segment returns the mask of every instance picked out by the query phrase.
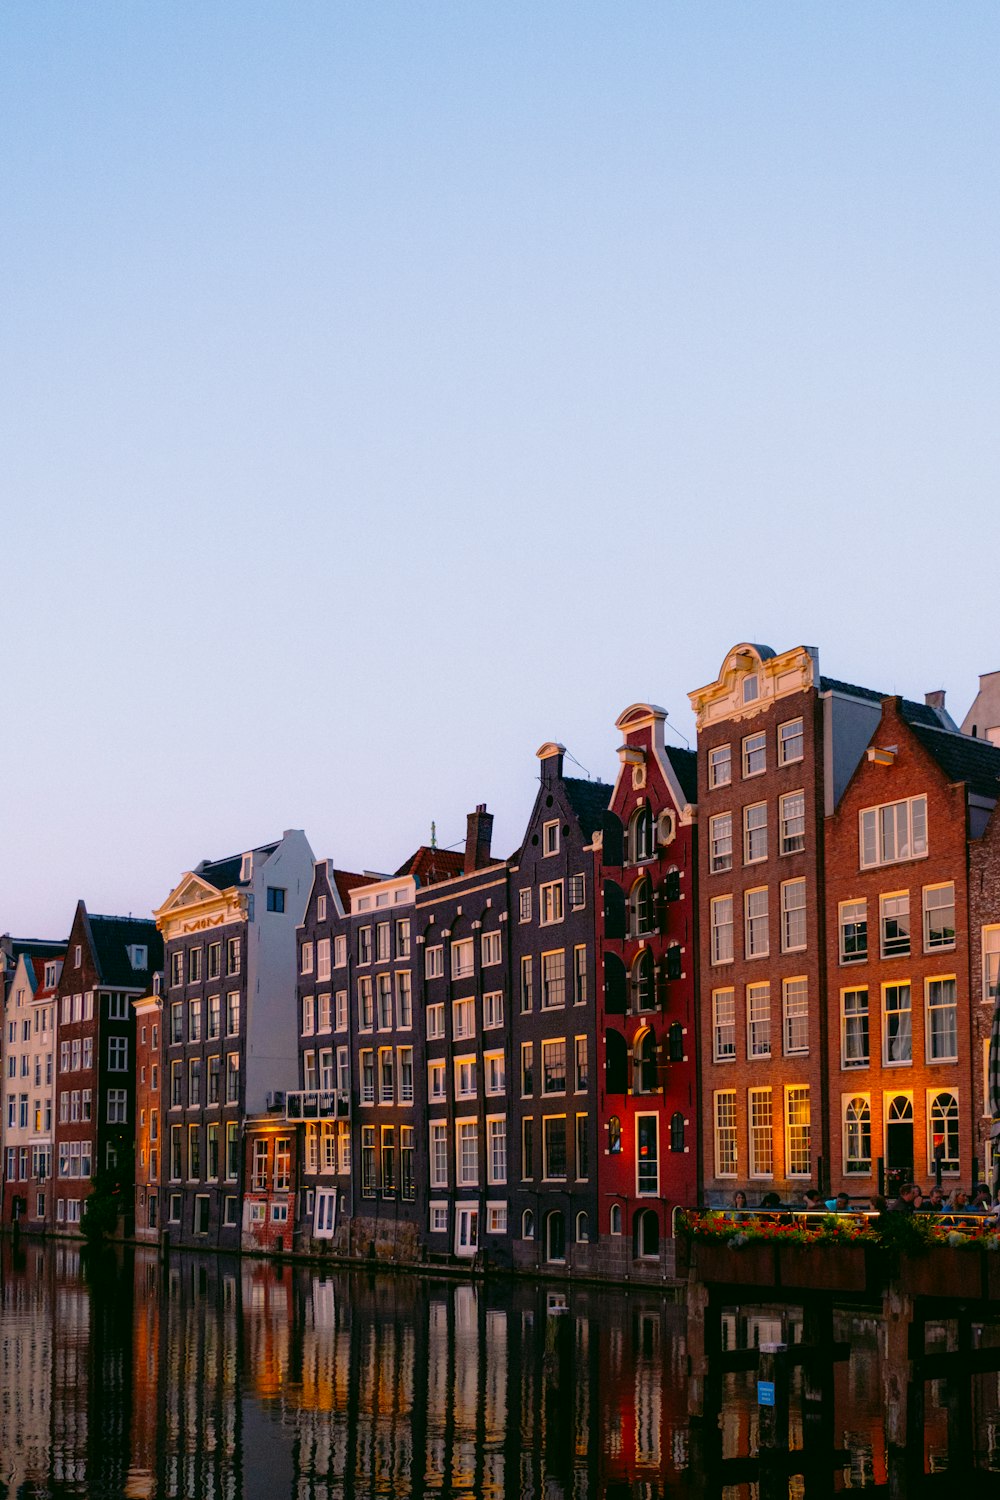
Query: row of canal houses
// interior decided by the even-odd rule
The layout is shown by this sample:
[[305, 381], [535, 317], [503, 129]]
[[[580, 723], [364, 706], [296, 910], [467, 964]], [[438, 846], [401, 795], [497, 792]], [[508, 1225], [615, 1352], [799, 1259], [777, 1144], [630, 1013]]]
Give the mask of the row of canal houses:
[[774, 1191], [794, 1201], [810, 1184], [870, 1197], [894, 1174], [968, 1182], [992, 1166], [985, 1065], [1000, 962], [1000, 677], [989, 675], [960, 729], [936, 692], [920, 704], [821, 676], [817, 651], [738, 645], [715, 680], [693, 694], [698, 752], [667, 744], [665, 711], [637, 703], [617, 718], [619, 766], [614, 786], [567, 775], [558, 742], [538, 750], [538, 793], [518, 851], [497, 854], [485, 805], [470, 813], [464, 851], [421, 846], [391, 875], [347, 872], [315, 856], [302, 832], [185, 873], [150, 920], [91, 915], [80, 902], [65, 944], [5, 942], [3, 1220], [50, 1232], [77, 1233], [88, 1194], [109, 1195], [136, 1237], [224, 1248], [300, 1249], [405, 1260], [466, 1258], [517, 1267], [658, 1278], [672, 1272], [674, 1206]]

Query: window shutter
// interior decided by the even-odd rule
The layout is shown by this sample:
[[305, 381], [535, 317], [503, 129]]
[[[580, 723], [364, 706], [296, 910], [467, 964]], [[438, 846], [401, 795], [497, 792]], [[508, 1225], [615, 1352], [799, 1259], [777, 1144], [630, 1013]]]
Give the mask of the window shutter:
[[610, 810], [603, 814], [602, 825], [602, 861], [606, 866], [619, 867], [624, 864], [624, 834], [621, 819]]
[[682, 972], [682, 951], [680, 945], [674, 944], [667, 948], [666, 961], [666, 976], [668, 980], [677, 980], [681, 978]]
[[684, 1050], [683, 1028], [680, 1022], [675, 1021], [671, 1025], [669, 1031], [669, 1057], [672, 1062], [683, 1062]]
[[605, 1088], [607, 1094], [626, 1094], [628, 1090], [629, 1061], [627, 1044], [622, 1034], [614, 1030], [610, 1030], [605, 1033]]
[[627, 1014], [627, 972], [621, 959], [615, 954], [607, 953], [604, 957], [605, 997], [605, 1010], [607, 1014], [622, 1015]]
[[626, 899], [622, 887], [615, 881], [606, 879], [604, 883], [603, 897], [604, 911], [604, 935], [608, 940], [623, 940], [626, 936]]
[[677, 868], [667, 871], [664, 882], [664, 898], [666, 902], [674, 902], [680, 899], [680, 872]]

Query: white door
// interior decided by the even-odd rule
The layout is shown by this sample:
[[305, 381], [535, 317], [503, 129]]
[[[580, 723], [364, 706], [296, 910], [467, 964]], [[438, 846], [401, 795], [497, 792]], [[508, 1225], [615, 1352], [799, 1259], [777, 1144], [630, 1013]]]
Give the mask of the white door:
[[314, 1237], [331, 1237], [334, 1232], [336, 1220], [337, 1189], [327, 1190], [317, 1188], [314, 1219]]
[[459, 1206], [457, 1210], [455, 1253], [460, 1256], [472, 1257], [478, 1249], [479, 1211], [477, 1207]]

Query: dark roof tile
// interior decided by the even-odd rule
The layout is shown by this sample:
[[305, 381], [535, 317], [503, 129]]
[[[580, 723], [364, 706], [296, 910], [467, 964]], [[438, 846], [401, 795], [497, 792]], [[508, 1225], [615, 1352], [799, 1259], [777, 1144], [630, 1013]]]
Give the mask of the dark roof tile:
[[[198, 868], [196, 873], [219, 890], [224, 890], [236, 885], [249, 883], [240, 880], [243, 857], [243, 852], [214, 861], [204, 861]], [[270, 857], [278, 847], [280, 840], [276, 842], [245, 851]]]
[[610, 804], [613, 788], [608, 784], [575, 778], [564, 777], [563, 781], [569, 802], [575, 814], [585, 837], [589, 840], [601, 825], [602, 819]]
[[1000, 748], [984, 740], [918, 724], [912, 724], [914, 734], [953, 783], [965, 782], [973, 792], [993, 800], [1000, 798]]
[[420, 846], [405, 864], [395, 872], [396, 877], [413, 874], [419, 885], [425, 886], [462, 874], [464, 867], [464, 851], [443, 849], [429, 846]]
[[[145, 919], [87, 914], [99, 976], [102, 983], [130, 988], [150, 986], [153, 972], [163, 968], [163, 941], [154, 921]], [[147, 965], [141, 969], [134, 968], [128, 954], [127, 947], [138, 944], [147, 947]]]
[[669, 745], [666, 749], [666, 754], [680, 784], [682, 791], [688, 802], [693, 805], [697, 802], [697, 755], [696, 751]]

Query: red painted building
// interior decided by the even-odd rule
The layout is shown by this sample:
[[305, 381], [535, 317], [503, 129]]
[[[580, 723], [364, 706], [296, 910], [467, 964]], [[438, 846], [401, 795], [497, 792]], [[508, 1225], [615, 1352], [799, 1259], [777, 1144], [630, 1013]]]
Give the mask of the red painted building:
[[[981, 983], [970, 934], [970, 857], [983, 867], [982, 836], [1000, 792], [1000, 747], [925, 723], [923, 707], [892, 697], [884, 701], [881, 719], [834, 815], [826, 820], [826, 868], [830, 1188], [861, 1194], [879, 1192], [883, 1179], [912, 1178], [928, 1188], [934, 1180], [939, 1152], [944, 1185], [969, 1187], [983, 1166], [983, 1039]], [[989, 910], [977, 908], [979, 928], [988, 927]]]
[[694, 1203], [698, 1185], [696, 1048], [697, 928], [695, 817], [696, 754], [664, 744], [665, 711], [649, 704], [635, 704], [615, 721], [625, 739], [619, 751], [620, 767], [603, 827], [600, 870], [603, 909], [599, 933], [603, 986], [599, 1023], [604, 1067], [600, 1096], [601, 1128], [598, 1148], [601, 1264], [605, 1272], [657, 1275], [672, 1272], [671, 1216], [674, 1206]]
[[291, 1249], [295, 1220], [295, 1201], [297, 1174], [297, 1130], [276, 1112], [247, 1117], [244, 1126], [244, 1185], [241, 1245], [242, 1250], [278, 1253]]

